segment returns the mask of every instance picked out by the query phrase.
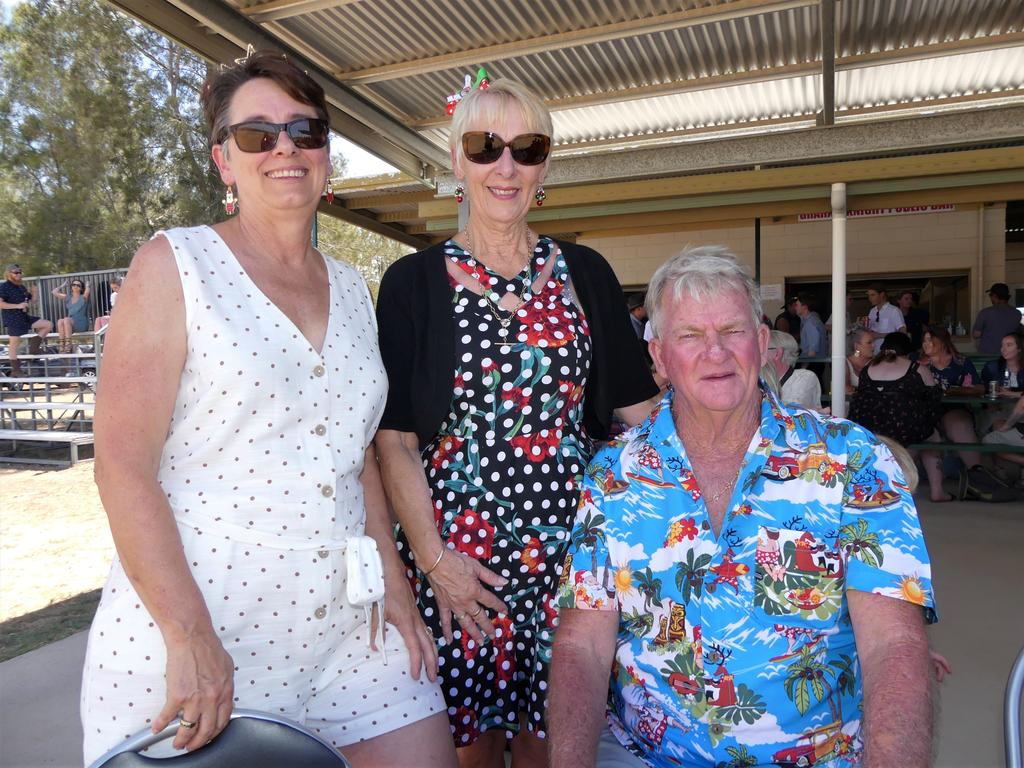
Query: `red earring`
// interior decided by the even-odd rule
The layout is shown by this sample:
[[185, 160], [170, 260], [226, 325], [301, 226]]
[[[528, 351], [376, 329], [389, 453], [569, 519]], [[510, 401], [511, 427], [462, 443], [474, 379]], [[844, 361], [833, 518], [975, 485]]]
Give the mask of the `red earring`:
[[546, 198], [546, 193], [543, 186], [539, 186], [536, 191], [534, 196], [536, 203], [538, 207], [542, 206]]
[[461, 204], [464, 201], [465, 191], [464, 187], [460, 182], [456, 187], [454, 191], [454, 197], [457, 203]]
[[231, 186], [227, 186], [225, 196], [222, 202], [224, 204], [227, 215], [233, 215], [238, 209], [238, 205]]
[[326, 184], [326, 198], [329, 203], [333, 204], [334, 200], [334, 191], [332, 182], [330, 178], [328, 178]]

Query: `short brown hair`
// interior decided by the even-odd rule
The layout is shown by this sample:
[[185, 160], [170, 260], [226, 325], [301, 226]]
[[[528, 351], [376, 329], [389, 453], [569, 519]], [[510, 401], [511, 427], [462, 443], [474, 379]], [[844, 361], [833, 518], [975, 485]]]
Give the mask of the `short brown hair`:
[[321, 119], [329, 120], [323, 88], [305, 72], [290, 62], [285, 55], [275, 51], [263, 50], [256, 52], [208, 77], [202, 89], [201, 101], [209, 133], [209, 139], [211, 147], [226, 140], [230, 105], [234, 95], [241, 86], [253, 79], [264, 78], [271, 80], [289, 96], [299, 102], [313, 107]]

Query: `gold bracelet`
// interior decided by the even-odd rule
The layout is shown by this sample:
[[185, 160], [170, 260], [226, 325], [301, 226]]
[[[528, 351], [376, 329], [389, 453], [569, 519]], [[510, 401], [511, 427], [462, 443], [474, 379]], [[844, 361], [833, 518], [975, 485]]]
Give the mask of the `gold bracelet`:
[[423, 576], [428, 576], [439, 564], [447, 548], [442, 544], [442, 548], [437, 558], [431, 567], [423, 572]]

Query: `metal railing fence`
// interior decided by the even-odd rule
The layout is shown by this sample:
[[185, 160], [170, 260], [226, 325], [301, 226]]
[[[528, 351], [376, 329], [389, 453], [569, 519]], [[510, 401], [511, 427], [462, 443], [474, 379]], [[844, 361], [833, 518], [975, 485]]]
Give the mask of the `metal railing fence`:
[[[70, 286], [60, 287], [76, 278], [80, 279], [90, 287], [89, 307], [90, 327], [96, 317], [109, 314], [110, 310], [109, 298], [110, 294], [109, 285], [111, 278], [116, 277], [124, 278], [126, 269], [106, 269], [91, 271], [42, 276], [38, 277], [26, 274], [23, 282], [26, 286], [37, 285], [37, 302], [29, 307], [29, 314], [47, 319], [56, 324], [57, 319], [68, 316], [63, 301], [52, 295], [52, 289], [59, 288], [65, 293], [70, 293]], [[0, 333], [6, 335], [7, 331], [0, 317]]]

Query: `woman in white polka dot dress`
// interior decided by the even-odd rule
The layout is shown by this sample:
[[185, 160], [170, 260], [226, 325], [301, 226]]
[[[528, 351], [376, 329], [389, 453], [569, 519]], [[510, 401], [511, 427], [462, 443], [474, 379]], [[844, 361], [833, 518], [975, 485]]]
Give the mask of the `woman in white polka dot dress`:
[[[327, 113], [322, 88], [277, 53], [256, 53], [213, 76], [202, 92], [215, 161], [231, 198], [236, 187], [241, 213], [220, 225], [162, 232], [137, 252], [110, 328], [96, 411], [96, 478], [118, 550], [91, 632], [81, 694], [86, 764], [142, 727], [160, 730], [177, 719], [176, 748], [199, 749], [224, 728], [233, 706], [266, 710], [306, 724], [340, 748], [355, 766], [451, 766], [456, 762], [436, 675], [436, 649], [418, 613], [392, 537], [372, 439], [386, 398], [386, 378], [375, 340], [375, 324], [366, 286], [352, 268], [316, 253], [308, 237], [329, 169]], [[381, 638], [381, 618], [398, 628]]]
[[506, 740], [510, 738], [514, 766], [543, 767], [547, 676], [557, 611], [551, 603], [574, 514], [579, 480], [592, 452], [592, 440], [606, 437], [614, 407], [628, 423], [638, 423], [649, 411], [648, 399], [657, 394], [627, 317], [622, 292], [608, 264], [592, 250], [534, 235], [525, 225], [529, 205], [547, 170], [552, 120], [540, 100], [517, 82], [501, 80], [465, 97], [457, 108], [451, 134], [453, 166], [471, 204], [468, 227], [452, 240], [400, 260], [385, 274], [378, 300], [381, 348], [391, 387], [377, 442], [387, 490], [401, 524], [399, 542], [425, 621], [439, 639], [440, 675], [453, 734], [462, 766], [502, 766]]

